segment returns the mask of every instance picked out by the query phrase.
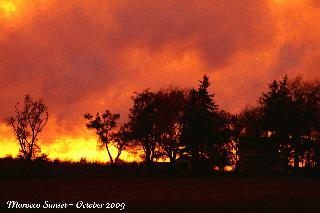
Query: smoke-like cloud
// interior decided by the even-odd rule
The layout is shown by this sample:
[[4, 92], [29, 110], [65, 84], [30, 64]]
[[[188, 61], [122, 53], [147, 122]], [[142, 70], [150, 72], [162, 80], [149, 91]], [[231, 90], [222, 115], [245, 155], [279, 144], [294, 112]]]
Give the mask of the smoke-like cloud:
[[45, 134], [48, 142], [63, 135], [85, 135], [82, 115], [87, 112], [101, 111], [107, 108], [122, 114], [122, 122], [125, 121], [131, 102], [130, 98], [134, 92], [147, 88], [155, 89], [171, 86], [177, 86], [185, 88], [196, 86], [202, 75], [208, 73], [213, 83], [212, 92], [216, 93], [217, 102], [222, 108], [234, 112], [241, 110], [246, 104], [253, 104], [268, 82], [285, 74], [318, 77], [320, 51], [319, 10], [316, 1], [295, 2], [251, 0], [237, 1], [196, 1], [164, 0], [149, 1], [145, 0], [129, 1], [36, 1], [12, 1], [16, 8], [12, 15], [0, 16], [0, 80], [0, 115], [2, 119], [12, 114], [14, 104], [26, 94], [30, 94], [34, 97], [43, 97], [49, 108], [51, 121]]

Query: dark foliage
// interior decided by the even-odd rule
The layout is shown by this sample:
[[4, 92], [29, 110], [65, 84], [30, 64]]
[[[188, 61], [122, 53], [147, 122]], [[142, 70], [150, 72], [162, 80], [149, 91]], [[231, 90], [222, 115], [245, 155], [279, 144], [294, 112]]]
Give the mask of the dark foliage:
[[[304, 169], [305, 170], [320, 169], [320, 81], [305, 81], [300, 78], [290, 79], [286, 76], [279, 81], [275, 80], [268, 87], [267, 91], [262, 93], [256, 106], [248, 107], [238, 114], [233, 115], [219, 108], [215, 100], [215, 95], [208, 92], [210, 85], [209, 78], [205, 75], [196, 89], [191, 89], [187, 91], [172, 88], [153, 92], [148, 89], [136, 94], [132, 97], [133, 105], [130, 111], [128, 123], [124, 123], [116, 130], [119, 114], [113, 114], [107, 110], [103, 114], [98, 113], [94, 116], [88, 113], [83, 117], [88, 121], [87, 128], [95, 130], [100, 142], [100, 147], [106, 148], [110, 161], [110, 166], [124, 164], [119, 158], [123, 150], [142, 155], [145, 165], [151, 171], [170, 165], [171, 171], [184, 169], [188, 171], [192, 170], [196, 173], [210, 173], [214, 170], [224, 171], [227, 166], [231, 166], [239, 172], [248, 170], [281, 171], [285, 173]], [[30, 96], [26, 96], [23, 109], [19, 109], [19, 104], [16, 105], [16, 115], [10, 118], [9, 122], [20, 145], [20, 158], [40, 162], [50, 162], [45, 154], [40, 155], [40, 148], [38, 144], [38, 134], [43, 130], [48, 118], [47, 108], [42, 100], [33, 101]], [[117, 153], [113, 156], [111, 152], [111, 146], [116, 147]], [[155, 163], [161, 159], [171, 163]], [[83, 159], [80, 163], [87, 163]]]
[[38, 134], [41, 133], [48, 120], [48, 112], [46, 106], [42, 100], [35, 101], [34, 102], [30, 95], [26, 95], [24, 100], [24, 104], [21, 109], [18, 102], [15, 107], [16, 114], [8, 119], [8, 123], [12, 128], [17, 140], [18, 140], [20, 147], [20, 151], [19, 155], [28, 161], [31, 161], [41, 153], [40, 147], [38, 143]]
[[[112, 114], [110, 111], [106, 110], [101, 116], [98, 112], [95, 117], [89, 113], [84, 115], [84, 118], [88, 120], [88, 122], [86, 125], [88, 129], [94, 129], [99, 138], [99, 141], [101, 146], [99, 147], [105, 147], [107, 151], [109, 158], [111, 166], [112, 165], [116, 164], [122, 151], [124, 147], [124, 143], [119, 136], [119, 140], [113, 141], [113, 144], [116, 144], [116, 148], [118, 148], [118, 153], [114, 160], [110, 149], [110, 144], [112, 143], [111, 138], [111, 130], [115, 128], [116, 126], [116, 121], [120, 118], [120, 114]], [[124, 131], [124, 129], [121, 130]]]

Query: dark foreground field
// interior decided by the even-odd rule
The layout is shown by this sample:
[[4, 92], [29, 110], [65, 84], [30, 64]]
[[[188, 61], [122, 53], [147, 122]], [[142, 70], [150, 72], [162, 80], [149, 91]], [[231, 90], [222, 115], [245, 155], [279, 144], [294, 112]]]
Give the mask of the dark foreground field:
[[[141, 177], [119, 178], [114, 177], [102, 178], [74, 178], [57, 179], [1, 180], [1, 193], [0, 197], [2, 208], [6, 208], [5, 201], [12, 200], [23, 202], [44, 203], [45, 199], [53, 203], [82, 201], [92, 203], [122, 202], [126, 203], [125, 209], [121, 212], [223, 212], [227, 211], [248, 212], [320, 212], [320, 180], [313, 178], [299, 178], [289, 177], [265, 178], [231, 177], [183, 178], [153, 178]], [[67, 210], [77, 212], [81, 212], [74, 207], [68, 207]], [[85, 209], [85, 212], [94, 212], [99, 209]], [[108, 209], [102, 209], [101, 212], [112, 212]], [[55, 212], [65, 212], [65, 209], [60, 209]], [[120, 212], [119, 209], [113, 211]]]

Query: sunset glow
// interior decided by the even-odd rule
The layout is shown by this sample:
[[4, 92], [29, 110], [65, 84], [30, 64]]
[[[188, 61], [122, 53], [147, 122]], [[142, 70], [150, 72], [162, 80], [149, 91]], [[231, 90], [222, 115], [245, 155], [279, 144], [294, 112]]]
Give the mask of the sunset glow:
[[10, 18], [13, 14], [17, 12], [17, 8], [15, 4], [13, 2], [9, 1], [1, 1], [1, 9], [4, 14], [4, 15], [6, 18]]
[[[17, 101], [21, 102], [25, 94], [43, 98], [48, 107], [49, 115], [48, 125], [39, 137], [42, 150], [50, 159], [75, 160], [85, 158], [91, 161], [107, 162], [106, 150], [97, 150], [97, 136], [85, 128], [84, 114], [100, 112], [106, 109], [121, 114], [119, 125], [126, 121], [132, 103], [131, 96], [147, 88], [153, 90], [170, 87], [190, 88], [196, 86], [201, 76], [206, 73], [213, 80], [211, 91], [215, 94], [219, 107], [234, 113], [240, 111], [245, 107], [256, 103], [257, 98], [271, 80], [280, 78], [287, 74], [293, 77], [302, 76], [307, 79], [320, 77], [320, 4], [311, 0], [302, 1], [294, 0], [252, 1], [246, 0], [236, 4], [231, 1], [192, 1], [188, 3], [179, 1], [140, 1], [38, 1], [0, 0], [0, 119], [0, 158], [10, 154], [16, 156], [19, 149], [18, 144], [10, 128], [6, 123], [6, 118], [14, 113], [14, 106]], [[123, 153], [122, 159], [128, 161], [140, 160], [139, 156]]]

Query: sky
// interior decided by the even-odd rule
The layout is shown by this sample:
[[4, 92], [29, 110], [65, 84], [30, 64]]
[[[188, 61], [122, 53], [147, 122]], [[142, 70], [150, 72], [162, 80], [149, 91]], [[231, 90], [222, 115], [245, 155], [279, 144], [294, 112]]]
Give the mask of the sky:
[[[105, 150], [97, 150], [96, 143], [97, 139], [94, 133], [85, 128], [83, 114], [101, 112], [107, 109], [121, 114], [120, 124], [126, 121], [134, 92], [140, 92], [145, 89], [157, 90], [161, 88], [176, 87], [187, 89], [198, 85], [198, 81], [204, 74], [208, 75], [212, 83], [210, 92], [215, 93], [216, 101], [220, 108], [235, 113], [239, 112], [247, 106], [254, 105], [261, 93], [273, 79], [281, 79], [286, 73], [291, 77], [301, 76], [306, 79], [320, 78], [320, 2], [316, 0], [241, 0], [192, 0], [188, 1], [172, 0], [138, 0], [134, 1], [116, 0], [97, 0], [93, 1], [77, 0], [0, 0], [0, 158], [9, 154], [15, 156], [19, 148], [10, 128], [6, 124], [6, 118], [13, 115], [16, 102], [22, 102], [25, 95], [30, 94], [34, 99], [43, 98], [48, 107], [49, 113], [48, 124], [39, 137], [42, 150], [51, 158], [77, 160], [84, 157], [90, 160], [107, 161], [107, 154]], [[130, 161], [138, 159], [128, 153], [124, 153], [123, 159]]]

